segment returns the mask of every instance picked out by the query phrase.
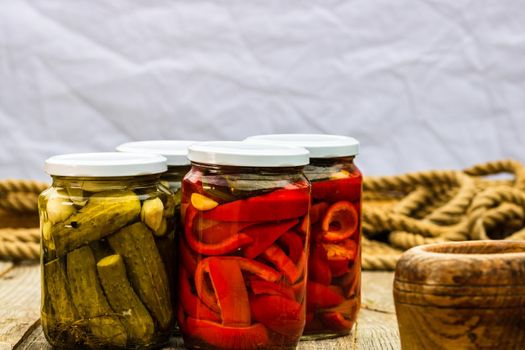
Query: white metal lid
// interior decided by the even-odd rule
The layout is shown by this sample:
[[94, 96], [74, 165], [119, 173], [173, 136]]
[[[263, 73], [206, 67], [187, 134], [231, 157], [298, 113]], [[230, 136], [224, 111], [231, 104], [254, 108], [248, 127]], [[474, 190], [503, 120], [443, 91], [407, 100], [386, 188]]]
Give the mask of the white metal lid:
[[130, 142], [119, 145], [116, 149], [117, 151], [122, 152], [157, 154], [164, 156], [167, 160], [167, 166], [180, 166], [189, 165], [191, 161], [187, 158], [188, 150], [188, 146], [189, 146], [197, 141], [183, 140], [154, 140], [150, 141], [146, 141]]
[[240, 141], [212, 141], [193, 144], [189, 148], [188, 158], [193, 162], [208, 164], [232, 166], [276, 167], [303, 166], [309, 163], [309, 154], [306, 149], [298, 147], [282, 145], [260, 144], [253, 144]]
[[310, 158], [327, 158], [353, 156], [357, 155], [359, 152], [359, 141], [351, 137], [336, 135], [312, 134], [269, 134], [267, 135], [260, 135], [248, 137], [244, 142], [255, 143], [264, 143], [268, 142], [274, 144], [281, 144], [302, 147], [306, 148], [310, 153]]
[[106, 177], [131, 176], [157, 174], [167, 171], [166, 158], [160, 155], [133, 153], [102, 152], [100, 153], [83, 153], [59, 155], [48, 158], [45, 162], [45, 170], [49, 175], [62, 176], [85, 177]]

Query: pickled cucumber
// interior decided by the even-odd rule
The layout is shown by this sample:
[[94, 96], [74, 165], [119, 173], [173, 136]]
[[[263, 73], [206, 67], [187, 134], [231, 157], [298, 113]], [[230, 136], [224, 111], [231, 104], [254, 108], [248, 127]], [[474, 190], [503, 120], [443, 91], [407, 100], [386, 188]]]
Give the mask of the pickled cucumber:
[[108, 241], [110, 245], [117, 253], [123, 257], [131, 284], [152, 315], [157, 321], [162, 329], [166, 330], [170, 327], [172, 320], [172, 308], [170, 298], [170, 293], [167, 274], [162, 260], [154, 240], [152, 232], [141, 222], [138, 222], [123, 228], [116, 233], [108, 237]]
[[90, 335], [86, 341], [86, 345], [92, 347], [109, 346], [125, 347], [127, 340], [126, 330], [116, 314], [114, 313], [105, 297], [97, 277], [96, 262], [90, 247], [85, 246], [70, 252], [67, 256], [67, 275], [71, 291], [72, 300], [81, 318], [87, 321], [87, 325]]
[[108, 235], [113, 233], [138, 217], [141, 210], [141, 205], [138, 197], [133, 191], [108, 191], [104, 192], [100, 192], [90, 197], [87, 204], [75, 214], [71, 215], [65, 222], [54, 225], [52, 230], [52, 234], [57, 254], [59, 256], [63, 255], [72, 250], [100, 239]]
[[123, 316], [123, 322], [128, 332], [128, 336], [133, 343], [148, 345], [151, 341], [154, 331], [154, 322], [147, 310], [135, 293], [128, 280], [126, 274], [126, 270], [120, 255], [111, 255], [104, 258], [97, 263], [97, 268], [100, 281], [108, 301], [113, 311]]
[[60, 259], [56, 259], [44, 264], [43, 270], [43, 280], [45, 284], [45, 294], [43, 298], [43, 306], [42, 325], [46, 333], [58, 336], [61, 334], [70, 334], [72, 330], [70, 328], [78, 318], [78, 314], [76, 309], [72, 302], [70, 294], [70, 290], [65, 270], [65, 265]]

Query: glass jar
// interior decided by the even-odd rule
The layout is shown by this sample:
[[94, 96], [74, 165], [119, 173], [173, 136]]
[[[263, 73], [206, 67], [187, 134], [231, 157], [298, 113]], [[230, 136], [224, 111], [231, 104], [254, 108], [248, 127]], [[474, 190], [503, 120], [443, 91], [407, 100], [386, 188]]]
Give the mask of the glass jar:
[[307, 340], [328, 338], [348, 334], [355, 323], [360, 306], [361, 253], [360, 245], [362, 174], [354, 163], [354, 158], [358, 153], [359, 142], [352, 138], [334, 135], [296, 134], [283, 134], [279, 135], [262, 135], [249, 138], [246, 142], [265, 142], [301, 146], [310, 151], [310, 163], [303, 171], [312, 184], [312, 204], [310, 213], [311, 241], [308, 268], [308, 280], [307, 297], [308, 301], [306, 326], [303, 339]]
[[282, 146], [249, 145], [241, 142], [208, 142], [190, 146], [188, 154], [193, 167], [183, 180], [182, 209], [185, 231], [179, 245], [179, 290], [178, 321], [186, 347], [196, 349], [295, 349], [303, 330], [305, 322], [306, 267], [309, 231], [301, 226], [308, 214], [310, 197], [310, 184], [301, 171], [308, 162], [308, 153], [305, 149]]
[[[158, 154], [166, 158], [167, 162], [167, 171], [160, 175], [161, 183], [173, 192], [172, 200], [169, 201], [169, 206], [174, 208], [174, 215], [173, 217], [175, 230], [169, 241], [172, 245], [167, 244], [163, 246], [163, 255], [170, 261], [167, 265], [168, 274], [173, 276], [176, 275], [176, 249], [174, 237], [180, 236], [183, 232], [183, 227], [180, 217], [181, 192], [182, 180], [186, 173], [188, 173], [191, 167], [190, 162], [187, 157], [188, 151], [188, 146], [196, 142], [191, 140], [153, 140], [149, 141], [144, 141], [130, 142], [119, 145], [116, 150], [120, 152], [133, 153]], [[176, 305], [175, 293], [173, 295], [173, 305]]]
[[146, 348], [158, 346], [168, 341], [173, 328], [175, 318], [172, 305], [173, 283], [174, 275], [168, 274], [170, 257], [163, 254], [165, 245], [173, 246], [173, 224], [174, 208], [169, 204], [173, 194], [160, 183], [160, 174], [166, 170], [166, 159], [162, 156], [116, 153], [89, 153], [51, 157], [46, 162], [46, 172], [52, 176], [52, 185], [39, 196], [39, 209], [42, 237], [41, 241], [42, 297], [41, 320], [45, 336], [52, 345], [61, 348]]

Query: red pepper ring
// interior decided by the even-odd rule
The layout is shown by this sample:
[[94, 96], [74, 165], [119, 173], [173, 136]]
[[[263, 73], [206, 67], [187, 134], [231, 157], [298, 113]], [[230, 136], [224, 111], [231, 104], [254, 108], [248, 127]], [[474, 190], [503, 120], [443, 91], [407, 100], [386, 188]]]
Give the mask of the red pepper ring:
[[220, 205], [213, 209], [202, 213], [203, 218], [219, 221], [235, 221], [239, 222], [254, 221], [276, 221], [302, 217], [308, 213], [309, 203], [309, 193], [307, 188], [297, 188], [293, 189], [280, 189], [266, 194], [230, 202]]
[[322, 222], [322, 230], [324, 231], [323, 238], [326, 241], [335, 242], [344, 240], [352, 236], [357, 231], [359, 219], [357, 212], [352, 204], [347, 201], [339, 201], [329, 207]]
[[280, 273], [263, 264], [256, 261], [240, 257], [227, 256], [225, 257], [211, 257], [201, 260], [198, 264], [195, 273], [195, 285], [198, 296], [203, 302], [207, 306], [217, 313], [221, 312], [220, 308], [217, 304], [217, 297], [215, 293], [206, 282], [205, 278], [205, 274], [209, 275], [210, 271], [209, 262], [214, 259], [227, 260], [233, 261], [239, 264], [240, 269], [258, 276], [262, 279], [271, 282], [277, 282], [281, 277]]
[[285, 275], [289, 282], [293, 283], [297, 281], [301, 276], [301, 271], [299, 271], [293, 261], [286, 255], [282, 249], [277, 246], [278, 245], [273, 244], [263, 252], [262, 256], [268, 261], [272, 263], [275, 267]]
[[197, 240], [193, 231], [194, 226], [197, 216], [200, 212], [191, 205], [189, 205], [186, 212], [185, 229], [185, 237], [190, 247], [196, 252], [203, 255], [221, 255], [229, 253], [239, 248], [252, 242], [254, 240], [247, 235], [241, 233], [232, 236], [219, 243], [209, 244]]
[[258, 323], [248, 327], [235, 327], [225, 326], [218, 323], [189, 317], [186, 322], [185, 329], [189, 336], [201, 339], [211, 346], [223, 349], [240, 350], [250, 350], [265, 346], [269, 343], [269, 339], [267, 330], [262, 324]]
[[[220, 317], [203, 303], [199, 298], [192, 293], [188, 278], [188, 274], [184, 268], [179, 268], [180, 304], [185, 313], [194, 318], [203, 319], [220, 322]], [[179, 319], [181, 316], [179, 313]]]

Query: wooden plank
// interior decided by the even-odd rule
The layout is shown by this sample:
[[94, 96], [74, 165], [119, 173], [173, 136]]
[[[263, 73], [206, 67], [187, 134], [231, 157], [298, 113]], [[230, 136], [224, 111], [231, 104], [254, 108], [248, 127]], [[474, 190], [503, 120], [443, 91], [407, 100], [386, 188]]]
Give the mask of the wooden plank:
[[8, 349], [12, 349], [29, 330], [30, 332], [38, 320], [40, 312], [40, 270], [38, 264], [22, 264], [8, 271], [0, 276], [0, 350]]
[[[364, 272], [362, 280], [363, 284], [363, 306], [355, 329], [350, 336], [326, 340], [300, 342], [297, 350], [322, 350], [345, 349], [369, 350], [383, 349], [396, 350], [400, 349], [394, 305], [392, 295], [392, 288], [393, 272]], [[48, 350], [52, 349], [47, 343], [39, 325], [24, 338], [16, 348], [16, 350], [33, 350], [37, 349]], [[164, 350], [179, 350], [184, 349], [181, 337], [173, 337]]]

